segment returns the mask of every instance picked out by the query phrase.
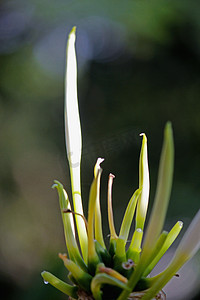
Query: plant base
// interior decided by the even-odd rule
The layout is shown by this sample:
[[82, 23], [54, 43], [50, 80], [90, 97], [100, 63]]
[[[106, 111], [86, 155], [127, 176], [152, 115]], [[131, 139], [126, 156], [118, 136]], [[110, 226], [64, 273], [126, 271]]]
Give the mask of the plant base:
[[[140, 299], [145, 295], [146, 291], [143, 291], [139, 292], [134, 292], [130, 294], [127, 300], [136, 300]], [[88, 295], [85, 291], [81, 290], [79, 290], [78, 293], [78, 300], [94, 300], [94, 298], [90, 295]], [[151, 300], [166, 300], [166, 294], [162, 290]], [[69, 297], [69, 300], [74, 300], [73, 298]]]
[[[146, 292], [147, 291], [143, 291], [139, 292], [134, 292], [129, 295], [128, 300], [137, 300], [142, 298], [142, 296], [144, 296]], [[165, 295], [164, 291], [161, 290], [152, 300], [166, 300], [166, 293]]]

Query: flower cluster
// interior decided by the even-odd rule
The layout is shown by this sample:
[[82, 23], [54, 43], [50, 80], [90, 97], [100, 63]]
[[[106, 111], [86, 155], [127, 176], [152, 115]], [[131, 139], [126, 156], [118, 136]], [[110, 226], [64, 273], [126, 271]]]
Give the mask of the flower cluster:
[[[154, 204], [144, 237], [143, 233], [149, 198], [149, 176], [147, 146], [147, 139], [145, 134], [141, 134], [142, 142], [139, 164], [139, 187], [133, 194], [129, 202], [124, 215], [119, 234], [116, 233], [114, 222], [112, 206], [112, 187], [114, 175], [110, 174], [108, 181], [108, 216], [110, 235], [109, 247], [106, 248], [103, 236], [100, 203], [100, 183], [102, 171], [101, 164], [104, 160], [98, 157], [94, 170], [94, 178], [90, 188], [88, 212], [88, 219], [84, 218], [82, 203], [81, 192], [80, 168], [82, 143], [77, 94], [77, 72], [75, 46], [75, 26], [69, 35], [67, 49], [66, 87], [65, 110], [65, 129], [67, 154], [70, 168], [73, 202], [73, 210], [71, 207], [69, 198], [61, 183], [56, 180], [53, 186], [58, 192], [67, 249], [67, 254], [59, 254], [69, 272], [68, 276], [72, 284], [65, 283], [47, 271], [42, 272], [43, 279], [73, 299], [93, 299], [98, 300], [105, 299], [116, 300], [136, 299], [140, 298], [144, 300], [165, 298], [162, 288], [177, 272], [200, 248], [200, 209], [194, 218], [178, 247], [172, 260], [165, 270], [154, 277], [148, 276], [152, 270], [177, 237], [183, 226], [182, 222], [178, 221], [169, 232], [163, 230], [166, 213], [170, 196], [173, 176], [174, 154], [173, 134], [170, 122], [165, 125], [164, 138], [159, 167], [157, 186]], [[134, 216], [135, 216], [135, 229], [131, 241], [127, 246], [127, 241]]]

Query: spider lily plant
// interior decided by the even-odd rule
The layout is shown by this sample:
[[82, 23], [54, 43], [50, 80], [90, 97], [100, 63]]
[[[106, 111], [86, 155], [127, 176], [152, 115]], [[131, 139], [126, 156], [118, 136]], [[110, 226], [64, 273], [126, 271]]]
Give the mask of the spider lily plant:
[[[90, 188], [87, 220], [84, 215], [82, 204], [80, 171], [82, 142], [77, 95], [77, 71], [75, 47], [75, 26], [69, 34], [67, 46], [67, 53], [65, 107], [65, 130], [67, 154], [71, 176], [72, 196], [72, 201], [60, 182], [55, 181], [53, 186], [58, 192], [67, 250], [67, 254], [58, 254], [69, 272], [68, 276], [71, 284], [64, 282], [48, 272], [41, 272], [45, 283], [49, 283], [73, 299], [93, 299], [97, 300], [106, 299], [114, 300], [139, 299], [145, 300], [166, 298], [161, 288], [174, 276], [184, 263], [193, 257], [200, 247], [200, 210], [199, 210], [186, 232], [176, 251], [172, 260], [164, 271], [154, 277], [148, 277], [152, 270], [180, 233], [184, 223], [178, 221], [168, 232], [163, 229], [166, 213], [171, 192], [174, 160], [174, 148], [172, 127], [170, 121], [166, 125], [164, 131], [164, 137], [159, 167], [156, 193], [153, 207], [145, 234], [143, 234], [149, 198], [149, 174], [147, 148], [147, 138], [145, 134], [141, 134], [142, 142], [139, 163], [139, 186], [130, 199], [118, 234], [115, 229], [112, 205], [112, 187], [114, 175], [110, 174], [108, 180], [108, 216], [110, 236], [109, 247], [106, 248], [103, 236], [100, 203], [100, 184], [102, 171], [101, 164], [104, 159], [98, 158], [94, 168], [94, 178]], [[127, 241], [134, 216], [135, 216], [135, 228], [129, 245]], [[73, 200], [73, 208], [70, 207]]]

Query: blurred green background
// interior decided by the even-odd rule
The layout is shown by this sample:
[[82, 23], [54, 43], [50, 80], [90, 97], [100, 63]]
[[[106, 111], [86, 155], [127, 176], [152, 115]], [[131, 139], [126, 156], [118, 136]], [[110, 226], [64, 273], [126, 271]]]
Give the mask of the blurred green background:
[[[168, 230], [178, 219], [184, 221], [186, 228], [199, 207], [200, 191], [199, 179], [200, 153], [200, 2], [195, 0], [187, 1], [142, 0], [134, 1], [113, 1], [31, 0], [5, 1], [1, 0], [0, 5], [0, 220], [0, 276], [3, 299], [15, 299], [60, 300], [68, 298], [49, 286], [45, 286], [39, 274], [44, 269], [52, 272], [63, 280], [67, 280], [67, 273], [56, 253], [66, 252], [57, 196], [51, 188], [54, 179], [61, 180], [70, 195], [70, 184], [69, 173], [66, 157], [63, 124], [63, 89], [65, 62], [65, 47], [68, 34], [72, 26], [77, 25], [77, 40], [79, 101], [83, 135], [82, 188], [85, 211], [86, 212], [88, 195], [93, 173], [93, 166], [97, 157], [104, 157], [101, 195], [105, 240], [108, 233], [106, 210], [106, 190], [108, 174], [111, 172], [116, 175], [114, 183], [113, 200], [116, 227], [119, 228], [123, 212], [130, 196], [138, 184], [138, 163], [141, 140], [139, 134], [144, 131], [148, 137], [151, 189], [150, 208], [154, 197], [159, 159], [162, 143], [163, 128], [167, 120], [171, 120], [174, 128], [175, 146], [176, 152], [173, 190], [165, 226]], [[198, 299], [200, 255], [198, 255], [180, 271], [180, 277], [173, 280], [165, 289], [170, 300]], [[172, 255], [170, 250], [164, 261], [164, 266]]]

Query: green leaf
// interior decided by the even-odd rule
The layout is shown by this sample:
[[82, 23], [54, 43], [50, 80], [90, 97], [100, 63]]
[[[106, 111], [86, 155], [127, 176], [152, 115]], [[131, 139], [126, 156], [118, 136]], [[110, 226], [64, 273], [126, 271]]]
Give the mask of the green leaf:
[[158, 279], [154, 281], [151, 287], [147, 292], [142, 299], [143, 300], [148, 300], [153, 298], [153, 296], [157, 294], [167, 283], [177, 272], [185, 263], [193, 257], [200, 248], [200, 209], [198, 212], [191, 223], [179, 245], [172, 260], [168, 266], [162, 273], [158, 275]]
[[98, 273], [92, 280], [91, 284], [91, 288], [93, 296], [94, 296], [95, 300], [102, 300], [102, 294], [101, 289], [100, 291], [102, 285], [105, 284], [114, 285], [122, 289], [124, 289], [128, 290], [128, 293], [130, 293], [130, 291], [126, 284], [119, 280], [115, 278], [104, 273]]
[[107, 266], [110, 266], [112, 262], [111, 256], [110, 255], [106, 248], [102, 247], [100, 243], [96, 240], [95, 241], [95, 248], [98, 255], [101, 259], [103, 263]]
[[72, 261], [68, 259], [66, 255], [62, 254], [59, 254], [59, 256], [63, 261], [65, 266], [73, 276], [77, 282], [79, 286], [83, 289], [88, 292], [90, 292], [90, 283], [92, 279], [92, 276], [84, 271]]
[[[112, 205], [112, 191], [113, 179], [116, 177], [112, 174], [109, 174], [108, 187], [108, 218], [110, 233], [110, 244], [113, 244], [112, 240], [117, 240], [118, 237], [115, 230], [114, 221]], [[113, 246], [112, 249], [114, 249]]]
[[71, 210], [71, 207], [69, 201], [68, 196], [62, 185], [59, 181], [54, 181], [55, 183], [52, 187], [57, 189], [59, 197], [60, 208], [63, 221], [65, 238], [66, 240], [66, 244], [70, 259], [77, 262], [80, 267], [84, 270], [87, 271], [87, 267], [80, 254], [78, 246], [76, 242], [75, 235], [75, 231], [73, 217], [70, 213], [66, 213], [63, 211], [69, 210], [67, 209]]
[[102, 162], [98, 159], [95, 165], [94, 172], [94, 177], [90, 190], [89, 200], [88, 217], [88, 265], [89, 271], [93, 274], [95, 273], [97, 264], [99, 263], [99, 258], [96, 251], [95, 247], [94, 236], [94, 221], [96, 204], [100, 191], [100, 179], [102, 171], [100, 167], [100, 162]]
[[[168, 122], [165, 127], [164, 134], [164, 140], [161, 155], [160, 163], [159, 167], [157, 188], [156, 193], [155, 200], [149, 223], [148, 222], [147, 232], [145, 236], [143, 248], [140, 260], [129, 280], [128, 286], [133, 290], [146, 268], [149, 264], [155, 245], [155, 244], [162, 229], [165, 218], [166, 213], [171, 191], [172, 181], [173, 176], [174, 156], [174, 148], [172, 128], [170, 122]], [[117, 300], [123, 300], [127, 299], [128, 293], [125, 291], [123, 291]]]
[[127, 254], [127, 259], [132, 259], [132, 260], [136, 265], [139, 262], [141, 249], [141, 242], [143, 234], [143, 231], [139, 228], [137, 228], [134, 232], [131, 242], [131, 243], [128, 249]]
[[127, 241], [130, 229], [134, 214], [136, 206], [138, 199], [139, 198], [141, 193], [141, 189], [137, 189], [131, 198], [129, 202], [124, 216], [120, 230], [119, 237], [120, 238], [124, 240], [124, 243], [128, 242]]
[[57, 277], [50, 273], [45, 271], [44, 270], [41, 274], [42, 278], [43, 276], [44, 281], [46, 284], [49, 283], [56, 288], [62, 292], [75, 299], [78, 299], [77, 293], [78, 289], [78, 287], [74, 286], [72, 286], [68, 284], [57, 278]]
[[144, 133], [140, 135], [143, 136], [142, 145], [140, 156], [139, 165], [139, 188], [141, 189], [141, 193], [139, 198], [138, 200], [136, 216], [136, 229], [139, 228], [143, 230], [148, 206], [149, 194], [149, 169], [148, 164], [147, 143], [147, 139], [145, 134]]
[[191, 223], [180, 243], [171, 262], [169, 264], [167, 268], [160, 274], [159, 273], [158, 279], [153, 282], [152, 286], [147, 293], [142, 299], [146, 300], [151, 299], [152, 296], [157, 294], [166, 284], [177, 272], [185, 263], [193, 257], [200, 248], [200, 210], [198, 212]]
[[[106, 249], [106, 248], [103, 237], [102, 226], [101, 210], [100, 207], [100, 191], [97, 195], [95, 211], [95, 238], [99, 243], [102, 247]], [[104, 159], [100, 158], [99, 159], [99, 165], [102, 161], [103, 162]], [[96, 176], [98, 175], [96, 174], [95, 174]]]
[[179, 234], [183, 226], [183, 223], [180, 221], [178, 221], [167, 235], [161, 247], [157, 247], [158, 249], [156, 254], [154, 251], [154, 257], [153, 259], [145, 271], [143, 275], [145, 277], [149, 274], [158, 262], [169, 248], [175, 240]]
[[116, 242], [116, 251], [114, 259], [114, 262], [115, 266], [121, 267], [122, 263], [126, 261], [126, 253], [125, 249], [130, 229], [134, 214], [139, 195], [140, 195], [141, 191], [141, 189], [137, 189], [131, 198], [127, 207], [122, 223], [119, 235], [119, 237]]
[[166, 214], [171, 192], [174, 164], [174, 147], [172, 127], [170, 122], [168, 122], [165, 127], [164, 134], [164, 140], [161, 155], [159, 168], [157, 186], [155, 198], [153, 207], [148, 225], [147, 230], [144, 241], [143, 250], [143, 256], [148, 255], [146, 254], [152, 252], [154, 246], [162, 230], [165, 219]]

